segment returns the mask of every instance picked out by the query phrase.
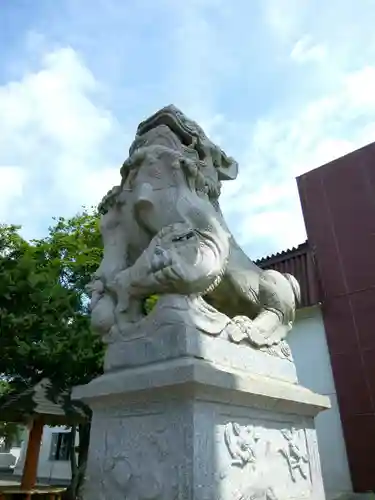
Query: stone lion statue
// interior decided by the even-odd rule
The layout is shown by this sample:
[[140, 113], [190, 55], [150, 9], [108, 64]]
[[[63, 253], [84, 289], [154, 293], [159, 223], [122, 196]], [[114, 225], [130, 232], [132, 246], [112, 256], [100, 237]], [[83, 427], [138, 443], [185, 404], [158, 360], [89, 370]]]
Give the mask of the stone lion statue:
[[249, 344], [256, 348], [275, 345], [282, 341], [293, 325], [296, 303], [300, 294], [298, 282], [293, 276], [272, 271], [263, 271], [252, 262], [236, 242], [226, 224], [219, 205], [221, 182], [237, 178], [238, 164], [209, 140], [201, 128], [171, 104], [162, 109], [139, 125], [127, 159], [121, 169], [121, 183], [106, 195], [99, 206], [104, 247], [103, 259], [89, 287], [91, 293], [92, 327], [107, 339], [112, 335], [125, 336], [135, 324], [145, 320], [142, 306], [146, 298], [155, 293], [161, 297], [151, 315], [178, 314], [189, 309], [190, 317], [195, 318], [197, 328], [206, 333], [223, 336], [233, 342]]

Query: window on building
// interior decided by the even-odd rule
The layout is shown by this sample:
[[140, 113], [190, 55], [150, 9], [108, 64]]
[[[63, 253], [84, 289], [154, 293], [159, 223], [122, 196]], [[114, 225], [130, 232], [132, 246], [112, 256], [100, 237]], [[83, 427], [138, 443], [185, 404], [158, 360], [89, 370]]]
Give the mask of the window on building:
[[53, 432], [51, 439], [50, 460], [59, 461], [65, 461], [69, 460], [70, 456], [70, 432]]

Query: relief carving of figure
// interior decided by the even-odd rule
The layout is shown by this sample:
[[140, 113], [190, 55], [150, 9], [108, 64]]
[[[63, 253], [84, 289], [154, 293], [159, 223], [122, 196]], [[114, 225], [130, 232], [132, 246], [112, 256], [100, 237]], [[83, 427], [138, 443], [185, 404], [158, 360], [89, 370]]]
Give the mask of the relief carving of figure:
[[236, 465], [243, 467], [248, 464], [254, 464], [256, 460], [255, 446], [259, 438], [253, 426], [241, 426], [235, 422], [226, 424], [224, 431], [224, 436], [225, 442], [232, 459], [232, 465]]
[[297, 473], [299, 472], [304, 479], [308, 479], [309, 467], [309, 462], [308, 453], [303, 451], [299, 443], [300, 437], [300, 433], [294, 428], [288, 429], [281, 431], [284, 437], [287, 442], [287, 446], [279, 450], [286, 460], [287, 461], [292, 479], [295, 482], [297, 479]]
[[[164, 108], [139, 125], [136, 137], [130, 148], [129, 157], [121, 167], [121, 183], [106, 195], [100, 205], [102, 234], [104, 245], [103, 259], [89, 287], [91, 294], [92, 326], [108, 343], [115, 338], [124, 337], [132, 326], [144, 320], [143, 303], [147, 297], [156, 294], [161, 297], [152, 314], [158, 315], [158, 306], [175, 312], [183, 302], [196, 316], [197, 328], [207, 333], [218, 335], [238, 343], [247, 343], [257, 348], [279, 344], [291, 328], [294, 320], [296, 301], [299, 297], [299, 285], [293, 276], [272, 271], [263, 271], [252, 262], [236, 242], [226, 224], [219, 205], [221, 182], [237, 178], [238, 164], [209, 140], [200, 127], [172, 105]], [[210, 321], [199, 321], [203, 317]]]

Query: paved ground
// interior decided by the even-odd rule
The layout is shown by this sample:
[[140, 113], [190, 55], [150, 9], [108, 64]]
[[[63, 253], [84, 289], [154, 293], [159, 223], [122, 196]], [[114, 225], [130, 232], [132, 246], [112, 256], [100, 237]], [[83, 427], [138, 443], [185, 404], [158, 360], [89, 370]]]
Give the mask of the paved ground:
[[15, 481], [4, 480], [0, 479], [0, 486], [14, 486], [19, 484], [19, 482]]
[[11, 485], [11, 486], [20, 484], [16, 477], [14, 479], [12, 471], [1, 471], [0, 469], [0, 486], [6, 486]]
[[[15, 486], [20, 484], [20, 478], [18, 477], [14, 477], [12, 471], [1, 471], [0, 469], [0, 486]], [[47, 485], [47, 483], [45, 482], [40, 482], [37, 484], [41, 486], [43, 485]]]

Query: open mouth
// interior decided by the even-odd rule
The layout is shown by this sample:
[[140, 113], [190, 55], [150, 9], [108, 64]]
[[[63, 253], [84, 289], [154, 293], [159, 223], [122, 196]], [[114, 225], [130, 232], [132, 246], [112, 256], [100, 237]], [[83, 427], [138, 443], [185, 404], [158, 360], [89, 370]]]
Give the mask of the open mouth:
[[139, 138], [154, 128], [162, 125], [168, 127], [178, 138], [185, 147], [195, 150], [200, 161], [205, 162], [207, 158], [211, 158], [213, 165], [219, 172], [219, 180], [232, 180], [237, 177], [238, 169], [238, 164], [233, 158], [229, 157], [217, 146], [210, 141], [198, 124], [188, 118], [177, 108], [173, 104], [163, 108], [147, 119], [139, 124], [137, 131], [137, 137]]
[[137, 130], [137, 136], [141, 136], [160, 125], [166, 126], [179, 138], [183, 145], [188, 147], [193, 145], [198, 154], [200, 160], [205, 160], [206, 155], [202, 147], [199, 133], [200, 131], [192, 129], [189, 125], [182, 121], [181, 117], [182, 113], [177, 108], [172, 105], [170, 105], [163, 108], [146, 120], [140, 123]]

